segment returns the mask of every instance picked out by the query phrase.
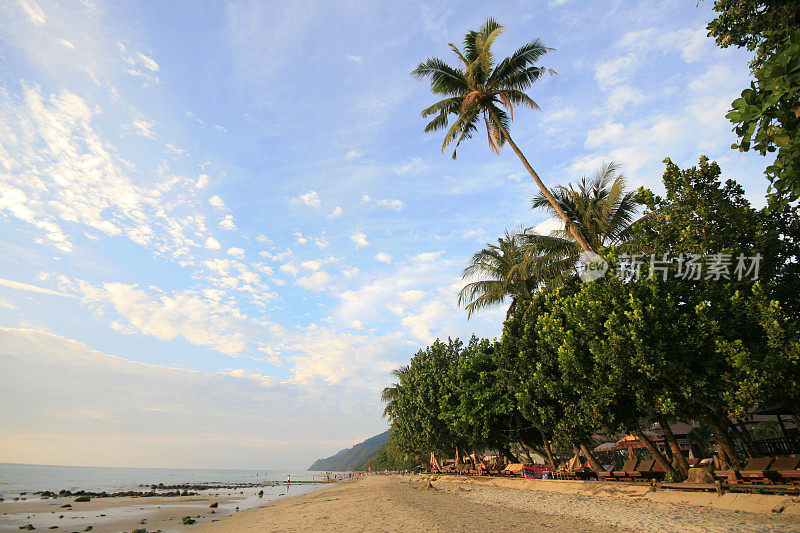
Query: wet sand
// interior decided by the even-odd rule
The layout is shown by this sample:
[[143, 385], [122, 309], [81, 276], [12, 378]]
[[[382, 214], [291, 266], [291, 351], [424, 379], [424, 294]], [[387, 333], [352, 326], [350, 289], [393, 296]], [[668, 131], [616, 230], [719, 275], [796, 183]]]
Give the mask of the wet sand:
[[[92, 527], [91, 531], [101, 533], [129, 532], [138, 529], [167, 532], [184, 530], [189, 526], [182, 524], [182, 519], [188, 516], [198, 524], [239, 512], [237, 508], [244, 510], [256, 507], [287, 493], [285, 486], [275, 487], [263, 487], [268, 492], [261, 499], [257, 496], [262, 487], [202, 490], [196, 496], [148, 497], [123, 497], [93, 498], [88, 502], [75, 502], [76, 496], [42, 499], [32, 496], [25, 500], [0, 502], [0, 532], [18, 531], [30, 523], [37, 530], [49, 530], [55, 526], [54, 531], [85, 531], [88, 526]], [[318, 485], [291, 486], [289, 494], [305, 493], [315, 489]], [[218, 504], [214, 509], [209, 506], [214, 503]]]
[[[653, 501], [644, 496], [650, 487], [604, 487], [600, 489], [563, 482], [545, 481], [548, 490], [541, 490], [523, 480], [477, 480], [473, 478], [449, 478], [371, 476], [338, 484], [306, 495], [282, 499], [259, 508], [220, 519], [215, 522], [193, 527], [192, 532], [221, 533], [247, 531], [291, 532], [328, 531], [410, 532], [533, 531], [537, 532], [686, 531], [800, 532], [800, 516], [794, 513], [792, 498], [780, 497], [785, 503], [782, 514], [767, 510], [762, 499], [755, 507], [763, 512], [750, 512], [710, 507], [692, 497], [704, 495], [678, 493], [685, 501]], [[736, 496], [741, 506], [749, 506], [749, 494]]]

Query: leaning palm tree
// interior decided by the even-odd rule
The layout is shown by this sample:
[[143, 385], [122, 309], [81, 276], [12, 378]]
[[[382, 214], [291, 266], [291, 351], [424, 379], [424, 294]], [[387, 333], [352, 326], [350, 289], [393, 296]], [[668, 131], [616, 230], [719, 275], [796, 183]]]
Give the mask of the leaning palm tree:
[[[567, 214], [573, 227], [577, 227], [590, 246], [595, 250], [605, 246], [622, 244], [629, 239], [638, 208], [634, 191], [626, 190], [626, 178], [619, 173], [619, 165], [613, 162], [604, 165], [594, 173], [591, 178], [583, 177], [576, 185], [558, 186], [552, 192], [561, 211]], [[543, 208], [554, 217], [558, 215], [558, 211], [550, 204], [550, 200], [540, 192], [532, 200], [532, 208]], [[572, 233], [561, 228], [552, 234], [566, 240], [572, 240]]]
[[[576, 268], [582, 248], [576, 241], [572, 233], [564, 229], [557, 229], [547, 236], [530, 229], [506, 233], [495, 246], [491, 244], [474, 254], [462, 278], [481, 278], [466, 285], [459, 294], [458, 303], [465, 306], [469, 318], [478, 310], [499, 305], [511, 297], [511, 304], [507, 316], [530, 299], [536, 290], [558, 286], [577, 274]], [[595, 250], [612, 245], [624, 245], [630, 237], [638, 205], [632, 192], [626, 190], [626, 180], [619, 172], [618, 165], [611, 163], [603, 166], [589, 178], [583, 177], [576, 186], [557, 186], [553, 193], [560, 208], [569, 216], [573, 227], [579, 227], [581, 233]], [[532, 201], [533, 208], [543, 207], [552, 213], [556, 212], [544, 195], [539, 194]]]
[[549, 49], [538, 38], [527, 43], [499, 63], [495, 63], [491, 48], [497, 37], [503, 33], [504, 27], [490, 17], [478, 31], [469, 31], [464, 38], [463, 52], [452, 42], [449, 46], [460, 61], [460, 68], [455, 68], [438, 58], [429, 58], [412, 71], [411, 75], [419, 79], [430, 78], [432, 93], [446, 97], [422, 111], [422, 118], [435, 115], [425, 128], [426, 133], [447, 129], [451, 115], [456, 116], [444, 137], [442, 152], [455, 140], [454, 158], [461, 142], [472, 137], [481, 118], [485, 122], [490, 150], [498, 154], [502, 146], [508, 142], [575, 240], [587, 252], [594, 251], [582, 236], [542, 181], [511, 137], [508, 130], [513, 116], [514, 106], [523, 106], [538, 110], [538, 105], [524, 92], [544, 74], [553, 72], [535, 64]]
[[383, 389], [381, 396], [381, 401], [387, 404], [383, 413], [383, 417], [388, 419], [391, 423], [393, 419], [396, 411], [396, 404], [401, 392], [401, 383], [404, 373], [408, 371], [408, 366], [402, 366], [399, 368], [391, 371], [391, 376], [397, 379], [397, 383], [393, 383], [392, 385]]
[[469, 317], [479, 310], [502, 304], [508, 298], [512, 299], [508, 312], [509, 317], [517, 307], [517, 303], [531, 298], [535, 287], [531, 275], [514, 268], [525, 260], [526, 252], [521, 239], [522, 231], [508, 231], [498, 239], [497, 244], [488, 244], [473, 255], [462, 276], [463, 279], [480, 278], [465, 285], [458, 294], [458, 305], [464, 305]]

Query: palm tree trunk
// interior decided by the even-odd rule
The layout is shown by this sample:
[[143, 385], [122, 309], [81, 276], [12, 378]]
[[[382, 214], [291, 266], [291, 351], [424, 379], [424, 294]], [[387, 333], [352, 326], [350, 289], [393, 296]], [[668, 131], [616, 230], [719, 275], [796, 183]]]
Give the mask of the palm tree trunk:
[[571, 222], [552, 194], [542, 181], [511, 137], [494, 112], [490, 111], [492, 119], [504, 136], [525, 167], [564, 223], [575, 239], [585, 252], [596, 252], [590, 246], [574, 225]]

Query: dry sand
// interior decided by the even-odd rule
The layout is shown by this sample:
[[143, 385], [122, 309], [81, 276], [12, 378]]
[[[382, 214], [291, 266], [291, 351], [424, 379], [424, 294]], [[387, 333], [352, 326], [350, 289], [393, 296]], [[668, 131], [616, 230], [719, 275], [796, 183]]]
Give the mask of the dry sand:
[[[800, 516], [793, 514], [798, 504], [790, 498], [776, 496], [752, 500], [737, 494], [739, 504], [762, 512], [737, 511], [706, 505], [703, 500], [719, 496], [675, 492], [688, 503], [647, 498], [649, 487], [603, 487], [553, 481], [533, 482], [515, 480], [444, 477], [440, 478], [372, 476], [339, 484], [305, 495], [282, 499], [262, 507], [220, 519], [216, 522], [192, 527], [193, 532], [218, 533], [248, 531], [281, 532], [353, 531], [403, 532], [544, 531], [559, 532], [602, 531], [740, 531], [747, 532], [776, 531], [800, 531]], [[766, 509], [766, 505], [773, 505], [779, 498], [785, 510], [779, 514]], [[427, 488], [431, 478], [433, 488]]]

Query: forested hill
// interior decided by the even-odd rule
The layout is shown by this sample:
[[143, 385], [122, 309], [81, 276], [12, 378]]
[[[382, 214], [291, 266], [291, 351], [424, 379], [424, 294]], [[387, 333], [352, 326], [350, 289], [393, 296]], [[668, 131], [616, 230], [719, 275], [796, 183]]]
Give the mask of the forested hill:
[[371, 437], [360, 443], [350, 448], [342, 450], [330, 457], [323, 459], [317, 459], [307, 470], [320, 471], [340, 471], [361, 470], [367, 462], [375, 455], [387, 440], [389, 435], [389, 430], [378, 435]]

